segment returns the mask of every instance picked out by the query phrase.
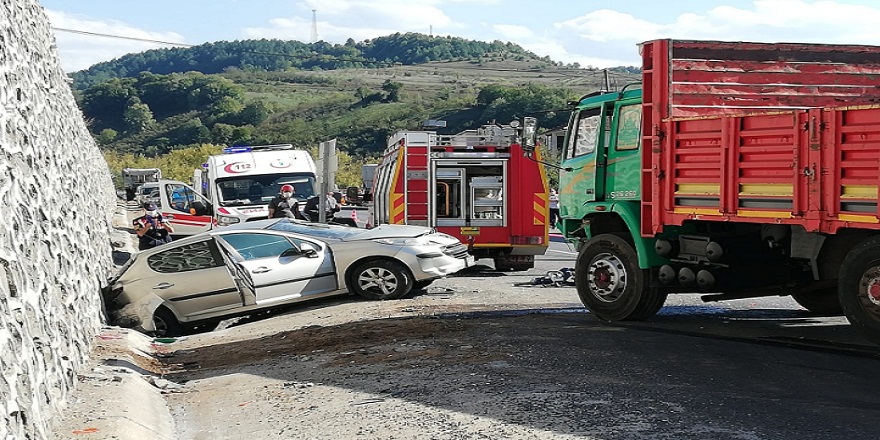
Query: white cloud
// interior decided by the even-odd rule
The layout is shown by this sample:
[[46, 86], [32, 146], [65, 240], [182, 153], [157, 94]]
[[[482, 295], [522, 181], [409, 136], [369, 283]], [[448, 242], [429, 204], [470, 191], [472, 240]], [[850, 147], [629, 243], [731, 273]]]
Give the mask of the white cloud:
[[[109, 60], [130, 53], [140, 52], [151, 49], [170, 47], [166, 45], [90, 35], [84, 35], [55, 30], [55, 37], [58, 42], [59, 54], [63, 69], [68, 72], [85, 69], [96, 63]], [[173, 32], [153, 32], [137, 28], [120, 21], [112, 20], [96, 20], [88, 17], [50, 10], [45, 10], [53, 28], [69, 29], [88, 32], [134, 38], [177, 43], [184, 43], [183, 35]]]
[[799, 0], [756, 0], [747, 8], [720, 6], [713, 8], [704, 14], [684, 13], [667, 22], [652, 21], [610, 9], [595, 10], [581, 16], [555, 23], [539, 41], [516, 41], [521, 45], [542, 55], [548, 55], [554, 59], [599, 67], [610, 67], [618, 65], [638, 65], [637, 44], [651, 39], [664, 38], [768, 42], [794, 42], [840, 44], [880, 44], [880, 8], [851, 4], [830, 0], [815, 1]]
[[[751, 10], [729, 6], [717, 6], [705, 14], [683, 13], [670, 23], [653, 22], [609, 9], [596, 10], [576, 18], [556, 23], [554, 27], [562, 31], [572, 32], [584, 39], [597, 42], [628, 41], [635, 43], [656, 38], [712, 39], [756, 41], [778, 41], [782, 39], [793, 41], [790, 36], [795, 35], [801, 37], [803, 42], [814, 42], [868, 44], [880, 40], [880, 29], [875, 25], [880, 19], [880, 9], [831, 1], [781, 0], [754, 0]], [[854, 41], [853, 35], [872, 35], [872, 41]]]
[[531, 38], [535, 36], [534, 32], [530, 29], [524, 26], [516, 25], [506, 25], [500, 24], [498, 25], [491, 25], [492, 29], [505, 38], [513, 39], [526, 38]]
[[247, 38], [272, 38], [295, 39], [302, 41], [309, 41], [311, 36], [312, 18], [311, 9], [316, 10], [318, 39], [333, 43], [341, 43], [350, 38], [359, 41], [397, 33], [413, 32], [428, 33], [432, 31], [436, 34], [445, 30], [454, 29], [458, 26], [438, 7], [439, 1], [431, 0], [309, 0], [300, 4], [301, 15], [287, 18], [276, 18], [268, 21], [267, 26], [246, 28], [242, 31]]

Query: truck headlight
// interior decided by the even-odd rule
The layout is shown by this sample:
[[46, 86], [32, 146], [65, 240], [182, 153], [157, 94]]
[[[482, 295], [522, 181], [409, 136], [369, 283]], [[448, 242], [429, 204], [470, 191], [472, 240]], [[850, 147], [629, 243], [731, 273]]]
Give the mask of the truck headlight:
[[225, 226], [237, 223], [241, 222], [240, 221], [240, 219], [236, 217], [229, 216], [219, 215], [217, 219], [218, 226]]

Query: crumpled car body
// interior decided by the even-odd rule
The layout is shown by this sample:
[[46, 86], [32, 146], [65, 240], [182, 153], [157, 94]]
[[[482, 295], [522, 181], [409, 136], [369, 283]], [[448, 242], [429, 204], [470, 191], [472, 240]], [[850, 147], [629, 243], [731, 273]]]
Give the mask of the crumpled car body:
[[426, 227], [399, 225], [384, 225], [368, 230], [288, 219], [273, 219], [245, 223], [212, 230], [134, 254], [129, 261], [109, 283], [103, 294], [111, 324], [132, 328], [149, 333], [168, 335], [178, 334], [188, 327], [308, 300], [351, 293], [373, 300], [395, 299], [405, 296], [414, 288], [423, 288], [434, 280], [456, 272], [475, 263], [465, 246], [455, 238]]

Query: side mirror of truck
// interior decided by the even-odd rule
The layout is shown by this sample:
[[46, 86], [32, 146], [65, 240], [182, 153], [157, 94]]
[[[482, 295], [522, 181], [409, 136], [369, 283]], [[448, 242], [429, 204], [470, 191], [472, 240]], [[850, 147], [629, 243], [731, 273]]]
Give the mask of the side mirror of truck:
[[523, 120], [522, 135], [521, 146], [524, 152], [530, 153], [534, 151], [536, 147], [537, 118], [531, 117], [525, 117]]

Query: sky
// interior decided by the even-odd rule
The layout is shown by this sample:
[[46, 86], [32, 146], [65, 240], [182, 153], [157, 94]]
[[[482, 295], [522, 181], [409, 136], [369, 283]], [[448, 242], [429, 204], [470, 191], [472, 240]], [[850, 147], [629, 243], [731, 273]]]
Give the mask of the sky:
[[193, 45], [209, 42], [268, 38], [311, 42], [313, 13], [316, 18], [318, 40], [341, 44], [350, 38], [360, 41], [397, 33], [413, 32], [485, 41], [511, 41], [535, 53], [558, 61], [600, 68], [639, 65], [638, 43], [659, 38], [767, 42], [789, 42], [880, 45], [880, 0], [628, 0], [606, 1], [578, 0], [172, 0], [40, 0], [55, 31], [63, 70], [71, 72], [130, 53], [174, 46], [67, 32], [60, 29]]

